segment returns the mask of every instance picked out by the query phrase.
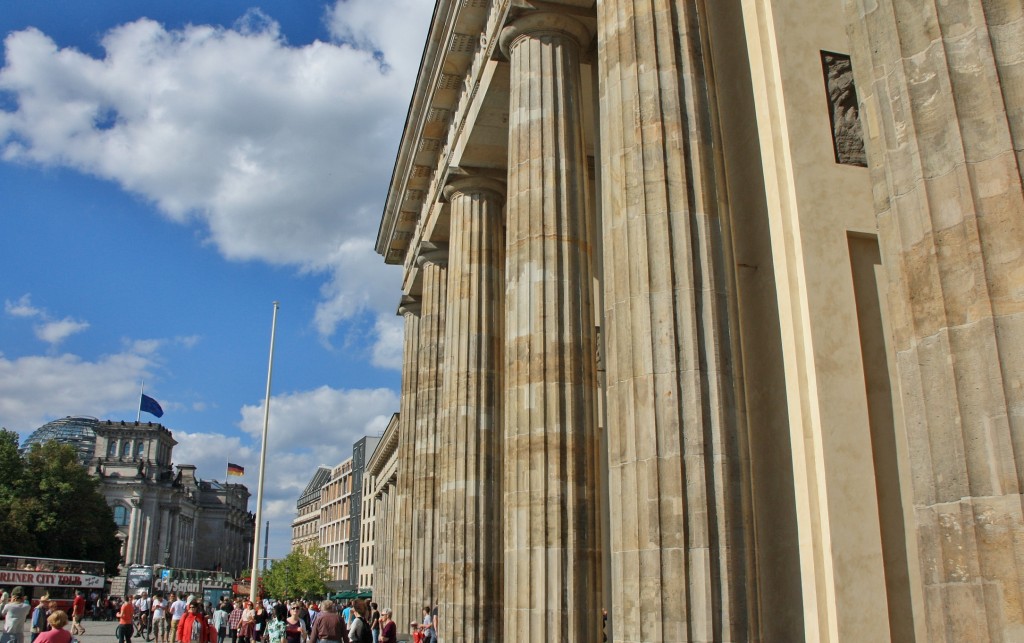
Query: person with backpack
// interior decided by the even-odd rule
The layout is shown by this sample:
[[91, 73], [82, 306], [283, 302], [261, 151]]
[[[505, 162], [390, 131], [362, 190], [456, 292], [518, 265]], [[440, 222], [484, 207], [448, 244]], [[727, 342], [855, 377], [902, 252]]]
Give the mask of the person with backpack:
[[351, 625], [349, 629], [349, 637], [350, 643], [373, 643], [373, 638], [371, 629], [366, 620], [366, 611], [367, 606], [365, 602], [361, 600], [357, 600], [353, 605]]

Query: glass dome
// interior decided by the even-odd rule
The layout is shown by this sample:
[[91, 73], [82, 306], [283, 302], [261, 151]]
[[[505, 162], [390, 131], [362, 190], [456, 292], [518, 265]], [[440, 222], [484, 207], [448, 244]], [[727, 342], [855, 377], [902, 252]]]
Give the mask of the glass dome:
[[92, 459], [95, 450], [96, 436], [95, 428], [99, 423], [99, 419], [84, 416], [68, 417], [50, 422], [37, 429], [26, 439], [21, 448], [22, 453], [26, 453], [35, 444], [42, 444], [51, 440], [55, 440], [61, 443], [72, 445], [78, 451], [80, 463], [86, 464]]

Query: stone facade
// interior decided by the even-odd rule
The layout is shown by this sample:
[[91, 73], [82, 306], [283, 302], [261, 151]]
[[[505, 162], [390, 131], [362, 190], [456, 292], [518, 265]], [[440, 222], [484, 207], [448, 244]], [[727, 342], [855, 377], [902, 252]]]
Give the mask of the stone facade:
[[399, 414], [395, 413], [392, 417], [386, 429], [367, 460], [363, 480], [363, 509], [361, 526], [359, 588], [373, 590], [376, 595], [382, 593], [393, 596], [393, 589], [389, 584], [393, 576], [390, 566], [376, 566], [377, 560], [389, 560], [393, 545], [395, 521], [388, 518], [394, 512], [395, 488], [397, 480], [397, 463]]
[[339, 588], [350, 588], [349, 552], [353, 545], [351, 511], [353, 495], [352, 458], [348, 458], [331, 469], [329, 480], [321, 487], [319, 508], [320, 512], [318, 532], [319, 536], [318, 545], [327, 551], [330, 580]]
[[296, 516], [292, 522], [292, 532], [291, 549], [296, 550], [300, 549], [307, 550], [311, 547], [320, 547], [320, 528], [321, 490], [331, 479], [331, 467], [319, 466], [296, 501]]
[[123, 545], [122, 556], [124, 565], [161, 565], [174, 568], [219, 569], [237, 575], [250, 565], [249, 556], [254, 536], [254, 516], [247, 509], [250, 494], [245, 485], [197, 479], [195, 465], [172, 465], [172, 452], [176, 442], [167, 427], [149, 422], [117, 422], [106, 420], [95, 423], [95, 453], [89, 464], [91, 472], [100, 479], [102, 493], [112, 507]]
[[376, 243], [386, 262], [405, 266], [400, 303], [405, 329], [401, 414], [394, 426], [395, 466], [377, 489], [375, 595], [405, 625], [428, 603], [439, 603], [441, 641], [602, 640], [601, 608], [607, 608], [609, 641], [1024, 641], [1024, 518], [1020, 494], [1024, 478], [1024, 73], [1024, 10], [1019, 0], [772, 0], [767, 2], [636, 0], [440, 0], [437, 4]]

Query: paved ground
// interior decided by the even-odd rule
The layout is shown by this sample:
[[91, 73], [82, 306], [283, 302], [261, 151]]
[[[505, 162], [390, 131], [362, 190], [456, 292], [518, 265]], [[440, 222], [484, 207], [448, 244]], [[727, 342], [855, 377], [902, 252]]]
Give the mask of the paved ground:
[[[116, 621], [95, 621], [87, 620], [82, 623], [86, 630], [86, 633], [75, 637], [82, 643], [110, 643], [116, 641], [115, 630], [117, 623]], [[132, 643], [143, 643], [141, 638], [135, 638]], [[64, 629], [71, 630], [70, 624]]]

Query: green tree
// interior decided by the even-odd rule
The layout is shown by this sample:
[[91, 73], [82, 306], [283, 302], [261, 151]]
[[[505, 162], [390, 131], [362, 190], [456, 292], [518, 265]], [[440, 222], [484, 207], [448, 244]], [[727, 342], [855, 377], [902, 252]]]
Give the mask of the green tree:
[[2, 432], [0, 436], [0, 472], [5, 483], [0, 489], [0, 551], [26, 555], [103, 561], [109, 573], [116, 573], [119, 557], [120, 544], [116, 536], [117, 528], [110, 508], [100, 492], [100, 483], [79, 463], [75, 449], [71, 446], [53, 441], [34, 446], [24, 457], [17, 454], [17, 433], [13, 438], [15, 459], [11, 455], [11, 432]]
[[301, 549], [292, 551], [284, 558], [274, 561], [263, 576], [263, 587], [268, 595], [281, 600], [321, 597], [326, 594], [329, 568], [327, 552], [321, 548], [311, 548], [308, 552]]
[[28, 552], [28, 548], [34, 548], [34, 536], [28, 525], [19, 514], [21, 499], [20, 483], [23, 479], [24, 462], [18, 451], [20, 437], [18, 433], [5, 429], [0, 429], [0, 551], [13, 553], [18, 552]]

